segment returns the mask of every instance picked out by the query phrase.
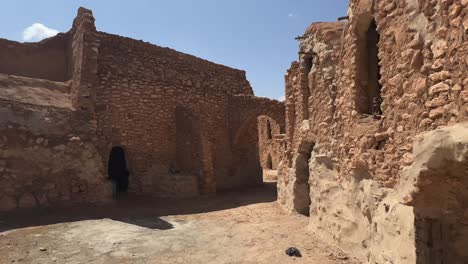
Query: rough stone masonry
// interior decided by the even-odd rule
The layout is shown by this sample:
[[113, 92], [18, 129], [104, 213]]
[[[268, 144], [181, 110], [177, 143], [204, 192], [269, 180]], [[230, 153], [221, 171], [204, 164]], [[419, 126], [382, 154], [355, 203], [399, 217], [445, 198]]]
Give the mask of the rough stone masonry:
[[114, 166], [110, 158], [111, 153], [122, 153], [123, 157], [114, 159], [127, 163], [122, 168], [129, 172], [127, 191], [159, 197], [189, 197], [221, 190], [258, 184], [262, 182], [262, 171], [259, 155], [257, 118], [268, 118], [284, 131], [284, 103], [255, 96], [244, 72], [213, 63], [166, 48], [159, 47], [148, 43], [97, 31], [91, 10], [80, 8], [71, 30], [37, 43], [21, 43], [0, 39], [0, 181], [0, 210], [45, 206], [105, 202], [111, 198], [111, 184], [108, 179]]
[[278, 180], [278, 203], [287, 213], [308, 215], [310, 228], [327, 242], [336, 245], [355, 256], [363, 263], [381, 264], [468, 263], [468, 30], [468, 0], [351, 0], [347, 14], [343, 22], [313, 23], [300, 38], [299, 60], [286, 72], [286, 104], [254, 96], [244, 72], [218, 65], [181, 53], [147, 43], [96, 31], [91, 11], [81, 8], [70, 32], [36, 43], [18, 43], [0, 39], [0, 209], [84, 202], [103, 202], [111, 197], [111, 186], [107, 180], [109, 155], [117, 147], [125, 153], [126, 167], [130, 173], [128, 191], [159, 196], [190, 196], [259, 183], [264, 177]]
[[326, 240], [357, 256], [364, 263], [382, 264], [397, 263], [468, 263], [468, 146], [468, 0], [395, 0], [391, 1], [351, 0], [345, 22], [313, 23], [300, 38], [299, 62], [293, 62], [286, 75], [286, 150], [278, 168], [278, 201], [286, 212], [303, 214], [310, 217], [310, 228]]

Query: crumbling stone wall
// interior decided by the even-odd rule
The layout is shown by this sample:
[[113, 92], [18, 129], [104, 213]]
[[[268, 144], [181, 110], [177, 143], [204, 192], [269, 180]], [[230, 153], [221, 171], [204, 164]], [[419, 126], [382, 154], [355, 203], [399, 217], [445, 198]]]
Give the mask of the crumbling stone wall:
[[84, 50], [93, 49], [89, 35], [79, 33], [84, 31], [83, 26], [90, 21], [89, 11], [80, 8], [73, 27], [70, 31], [42, 41], [38, 43], [18, 43], [0, 39], [0, 45], [7, 45], [0, 49], [3, 57], [0, 63], [0, 115], [2, 144], [0, 169], [5, 183], [2, 187], [1, 210], [38, 206], [66, 205], [87, 202], [105, 202], [111, 198], [111, 188], [106, 176], [105, 164], [108, 158], [103, 159], [96, 147], [96, 123], [92, 106], [93, 96], [88, 92], [93, 83], [93, 68], [89, 62], [93, 60], [92, 53], [83, 54]]
[[[328, 240], [355, 254], [364, 261], [371, 263], [426, 263], [430, 261], [466, 262], [466, 258], [457, 248], [467, 243], [462, 239], [464, 228], [449, 231], [446, 226], [455, 225], [463, 226], [463, 218], [452, 209], [446, 216], [422, 217], [412, 213], [421, 210], [413, 204], [402, 205], [404, 199], [394, 198], [411, 184], [407, 179], [406, 168], [415, 164], [415, 151], [412, 143], [421, 133], [467, 121], [468, 110], [466, 62], [468, 46], [466, 38], [467, 1], [391, 1], [351, 0], [348, 12], [348, 21], [340, 23], [314, 23], [300, 39], [300, 61], [293, 63], [286, 76], [286, 137], [288, 141], [286, 155], [279, 169], [278, 194], [280, 204], [286, 211], [304, 213], [304, 205], [308, 208], [311, 228]], [[428, 239], [429, 228], [444, 230], [438, 239], [431, 241], [432, 248], [420, 248]], [[443, 247], [440, 239], [446, 239], [455, 232], [460, 240], [451, 248]], [[464, 199], [443, 192], [438, 200], [448, 200], [458, 203]], [[428, 175], [434, 175], [433, 183], [444, 174], [435, 169], [429, 169]], [[425, 208], [445, 208], [427, 199]], [[466, 126], [457, 128], [467, 134]], [[445, 255], [433, 255], [442, 249]], [[449, 174], [456, 178], [457, 172]], [[304, 199], [304, 193], [310, 200]], [[467, 186], [461, 181], [460, 186]]]
[[[350, 88], [338, 90], [337, 99], [337, 131], [344, 131], [337, 135], [335, 146], [347, 145], [338, 155], [338, 159], [345, 161], [342, 171], [348, 171], [357, 159], [363, 159], [377, 180], [386, 186], [393, 187], [399, 180], [399, 173], [402, 167], [412, 163], [412, 139], [416, 134], [442, 126], [458, 123], [467, 119], [467, 102], [466, 91], [468, 83], [466, 74], [467, 64], [466, 57], [468, 46], [466, 38], [466, 4], [461, 1], [434, 1], [430, 2], [402, 1], [383, 2], [363, 1], [351, 1], [348, 13], [349, 17], [343, 40], [343, 46], [339, 51], [342, 55], [339, 77], [339, 86]], [[379, 51], [381, 79], [380, 79], [383, 115], [381, 119], [368, 118], [359, 111], [364, 88], [358, 61], [361, 53], [366, 51], [359, 48], [359, 39], [372, 19], [376, 21], [377, 29], [380, 34]], [[359, 134], [345, 133], [348, 131], [363, 131]]]
[[[87, 116], [82, 112], [73, 110], [70, 103], [65, 94], [68, 89], [64, 83], [55, 83], [26, 78], [0, 75], [0, 178], [2, 182], [0, 186], [0, 211], [38, 206], [47, 206], [60, 204], [67, 205], [86, 202], [104, 202], [110, 198], [110, 186], [106, 181], [105, 172], [102, 160], [95, 146]], [[14, 96], [7, 92], [14, 92]]]
[[[280, 177], [278, 183], [278, 193], [279, 201], [286, 210], [290, 212], [303, 207], [302, 203], [307, 199], [295, 199], [296, 196], [309, 196], [307, 181], [310, 175], [303, 175], [305, 184], [298, 184], [295, 180], [302, 181], [296, 177], [298, 169], [302, 171], [302, 157], [298, 154], [308, 156], [314, 145], [319, 142], [329, 147], [333, 141], [329, 140], [333, 129], [333, 119], [335, 111], [336, 83], [336, 74], [339, 55], [336, 51], [340, 45], [341, 35], [344, 23], [336, 23], [318, 23], [310, 26], [302, 38], [299, 55], [302, 62], [294, 62], [285, 77], [286, 83], [286, 106], [287, 126], [286, 130], [287, 146], [286, 155], [280, 170]], [[294, 192], [298, 195], [290, 195]]]
[[[113, 147], [123, 148], [126, 158], [126, 167], [130, 172], [130, 192], [143, 193], [163, 197], [188, 197], [219, 190], [261, 183], [262, 177], [259, 159], [257, 118], [261, 115], [271, 116], [284, 128], [284, 107], [282, 103], [264, 98], [255, 97], [243, 71], [212, 63], [202, 59], [148, 43], [97, 31], [91, 10], [80, 8], [70, 31], [36, 44], [22, 44], [1, 40], [12, 53], [0, 52], [8, 60], [0, 62], [0, 72], [28, 77], [0, 75], [1, 121], [1, 142], [6, 146], [0, 153], [0, 168], [8, 181], [8, 188], [0, 196], [2, 209], [11, 209], [25, 204], [24, 199], [29, 200], [28, 205], [46, 205], [61, 201], [78, 202], [104, 201], [110, 197], [110, 185], [106, 180], [109, 155]], [[57, 56], [67, 64], [59, 69], [51, 67], [45, 73], [35, 72], [34, 63], [23, 59], [25, 51], [32, 52], [32, 58], [50, 56], [48, 49], [59, 42], [62, 53], [53, 53], [52, 64]], [[16, 66], [10, 58], [15, 53], [21, 58]], [[19, 166], [23, 162], [31, 165], [23, 169]], [[26, 158], [35, 150], [34, 159]], [[44, 178], [49, 172], [50, 178]]]
[[[135, 191], [152, 192], [159, 184], [160, 178], [183, 174], [196, 176], [200, 189], [204, 192], [212, 192], [218, 189], [230, 188], [245, 184], [259, 173], [239, 174], [232, 173], [237, 153], [233, 142], [238, 129], [238, 120], [243, 121], [264, 113], [281, 117], [281, 107], [273, 108], [267, 104], [275, 105], [270, 101], [257, 106], [253, 103], [256, 99], [248, 82], [245, 78], [245, 72], [214, 64], [201, 59], [147, 43], [100, 32], [98, 67], [99, 84], [97, 88], [96, 112], [98, 120], [100, 147], [104, 156], [113, 145], [125, 146], [132, 176], [131, 186]], [[250, 95], [244, 100], [229, 99], [239, 94]], [[248, 135], [256, 135], [256, 131], [248, 131]], [[258, 155], [250, 160], [258, 162]], [[259, 139], [253, 138], [254, 146]], [[248, 178], [242, 181], [241, 177]]]

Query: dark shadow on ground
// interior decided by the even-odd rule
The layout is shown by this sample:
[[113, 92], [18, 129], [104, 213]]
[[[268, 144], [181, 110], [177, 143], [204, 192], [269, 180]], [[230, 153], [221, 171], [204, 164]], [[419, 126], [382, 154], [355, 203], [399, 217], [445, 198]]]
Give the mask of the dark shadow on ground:
[[172, 225], [158, 217], [170, 215], [179, 215], [203, 213], [222, 210], [259, 203], [272, 202], [276, 200], [276, 183], [272, 182], [268, 182], [261, 186], [221, 192], [216, 195], [202, 196], [194, 198], [182, 199], [166, 199], [138, 196], [130, 194], [123, 194], [109, 204], [101, 206], [78, 206], [63, 208], [46, 208], [24, 209], [18, 210], [11, 212], [0, 214], [0, 232], [20, 228], [86, 220], [109, 218], [113, 220], [152, 229], [164, 230], [171, 229]]

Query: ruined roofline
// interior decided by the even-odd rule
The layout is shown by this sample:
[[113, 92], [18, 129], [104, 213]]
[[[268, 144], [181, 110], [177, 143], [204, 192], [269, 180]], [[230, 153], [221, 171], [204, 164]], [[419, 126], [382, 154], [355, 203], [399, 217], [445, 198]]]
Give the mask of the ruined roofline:
[[300, 38], [301, 39], [305, 38], [312, 35], [320, 34], [325, 35], [323, 34], [331, 33], [335, 32], [341, 34], [341, 33], [344, 29], [346, 22], [342, 21], [344, 22], [338, 21], [340, 22], [315, 22], [308, 26], [304, 33]]
[[343, 22], [339, 21], [337, 22], [314, 22], [309, 25], [304, 33], [307, 34], [309, 34], [313, 32], [318, 30], [331, 29], [342, 29], [346, 23], [347, 22]]
[[[186, 53], [167, 47], [160, 46], [150, 42], [142, 40], [139, 40], [132, 38], [111, 33], [106, 32], [97, 30], [98, 34], [105, 34], [110, 36], [117, 37], [129, 40], [138, 42], [146, 45], [160, 48], [165, 50], [169, 52], [172, 52], [186, 56], [214, 65], [233, 71], [237, 71], [244, 76], [246, 76], [246, 71], [221, 64], [210, 61], [190, 54]], [[79, 7], [77, 15], [77, 17], [82, 16], [89, 16], [93, 17], [93, 15], [92, 10], [83, 7]]]
[[210, 61], [206, 59], [198, 57], [194, 55], [179, 51], [169, 47], [164, 47], [147, 41], [134, 39], [135, 38], [128, 37], [102, 31], [97, 31], [99, 35], [100, 34], [106, 35], [111, 37], [123, 39], [124, 40], [137, 42], [140, 44], [146, 45], [150, 47], [163, 49], [164, 50], [170, 53], [186, 56], [193, 59], [215, 66], [217, 66], [226, 70], [238, 72], [243, 75], [246, 76], [246, 71], [244, 70], [235, 68], [218, 63]]
[[47, 44], [50, 42], [60, 38], [66, 38], [70, 36], [70, 34], [71, 30], [70, 30], [66, 32], [59, 32], [57, 35], [46, 38], [39, 41], [33, 42], [23, 42], [15, 40], [13, 40], [5, 38], [0, 38], [0, 45], [3, 42], [8, 45], [13, 45], [38, 46]]
[[[145, 44], [151, 46], [163, 49], [167, 51], [183, 55], [207, 63], [223, 68], [227, 70], [234, 71], [238, 72], [244, 76], [246, 76], [246, 71], [244, 70], [228, 66], [218, 63], [210, 61], [206, 59], [190, 54], [173, 49], [169, 47], [165, 47], [149, 42], [115, 34], [102, 31], [96, 31], [100, 34], [104, 34], [125, 39], [134, 41]], [[73, 26], [72, 28], [65, 32], [60, 32], [56, 35], [51, 37], [46, 38], [36, 42], [23, 42], [9, 39], [5, 38], [0, 38], [0, 42], [7, 42], [7, 44], [20, 45], [38, 45], [45, 44], [57, 38], [68, 37], [73, 30]], [[82, 16], [89, 16], [89, 15], [93, 16], [92, 10], [80, 6], [77, 13], [77, 17]]]

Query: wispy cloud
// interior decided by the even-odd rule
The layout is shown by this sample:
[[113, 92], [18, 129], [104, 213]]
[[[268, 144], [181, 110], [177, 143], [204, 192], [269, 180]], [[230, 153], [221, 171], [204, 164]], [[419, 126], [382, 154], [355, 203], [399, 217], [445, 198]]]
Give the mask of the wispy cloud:
[[290, 14], [289, 12], [288, 17], [291, 18], [295, 17], [295, 14], [291, 13]]
[[57, 35], [59, 31], [48, 27], [40, 23], [35, 23], [23, 30], [23, 40], [26, 41], [39, 41], [43, 39]]
[[285, 101], [285, 96], [282, 96], [277, 99], [280, 101]]

